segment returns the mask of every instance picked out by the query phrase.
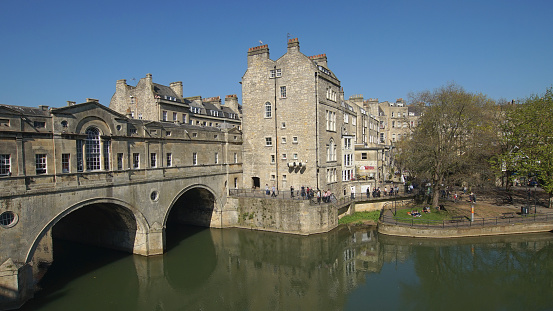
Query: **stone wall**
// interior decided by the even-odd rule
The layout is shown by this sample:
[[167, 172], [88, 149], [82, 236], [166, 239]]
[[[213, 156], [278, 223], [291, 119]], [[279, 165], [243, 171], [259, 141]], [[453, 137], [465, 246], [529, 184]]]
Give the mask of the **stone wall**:
[[327, 232], [337, 227], [338, 223], [337, 210], [328, 204], [314, 205], [310, 205], [307, 201], [293, 200], [280, 200], [268, 198], [230, 198], [226, 201], [234, 200], [237, 207], [236, 213], [237, 219], [237, 227], [248, 228], [258, 230], [271, 231], [304, 235]]

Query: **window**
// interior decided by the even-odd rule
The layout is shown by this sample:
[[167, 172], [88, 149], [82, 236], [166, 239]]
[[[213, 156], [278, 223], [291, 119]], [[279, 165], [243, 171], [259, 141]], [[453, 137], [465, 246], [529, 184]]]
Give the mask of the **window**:
[[283, 174], [285, 175], [282, 175], [282, 178], [283, 182], [287, 181], [287, 175]]
[[286, 137], [281, 137], [281, 140], [282, 144], [286, 144]]
[[76, 148], [77, 154], [77, 170], [78, 172], [82, 172], [84, 170], [83, 155], [83, 140], [77, 140], [77, 144]]
[[139, 167], [140, 160], [140, 156], [139, 153], [133, 153], [133, 169], [138, 169]]
[[336, 161], [336, 146], [333, 139], [330, 139], [330, 141], [328, 145], [327, 146], [327, 161]]
[[123, 153], [117, 153], [117, 170], [122, 170], [123, 168]]
[[0, 154], [0, 175], [10, 175], [11, 171], [11, 155], [9, 154]]
[[238, 187], [238, 178], [234, 178], [234, 188], [237, 189]]
[[298, 137], [296, 136], [294, 136], [292, 142], [292, 143], [297, 144], [298, 142]]
[[344, 114], [344, 123], [348, 124], [349, 122], [349, 114], [345, 113]]
[[277, 69], [273, 70], [270, 70], [270, 78], [281, 77], [282, 75], [281, 69]]
[[193, 153], [192, 164], [192, 165], [196, 165], [198, 164], [197, 159], [197, 153]]
[[361, 153], [361, 159], [364, 160], [368, 159], [367, 154], [368, 153]]
[[282, 98], [286, 98], [286, 86], [281, 86], [280, 89], [280, 97]]
[[178, 116], [176, 112], [173, 112], [173, 121], [177, 121], [177, 118]]
[[42, 121], [34, 121], [33, 125], [34, 125], [35, 128], [45, 128], [45, 125], [46, 123]]
[[356, 125], [356, 116], [352, 116], [352, 125]]
[[238, 163], [238, 158], [237, 153], [234, 153], [234, 163]]
[[68, 126], [68, 122], [64, 120], [64, 121], [61, 122], [61, 124], [63, 128], [67, 128]]
[[69, 173], [70, 171], [70, 154], [66, 153], [62, 154], [62, 172], [65, 173]]
[[275, 162], [275, 155], [273, 154], [270, 155], [271, 159], [271, 163], [274, 164]]
[[336, 168], [330, 168], [328, 169], [327, 170], [327, 182], [331, 183], [332, 182], [336, 182], [336, 175], [337, 171]]
[[172, 132], [171, 134], [171, 131], [166, 131], [166, 136], [171, 136]]
[[285, 160], [287, 159], [287, 154], [285, 153], [282, 154], [282, 159]]
[[47, 172], [47, 164], [46, 160], [47, 160], [46, 154], [36, 154], [35, 157], [35, 161], [36, 173], [37, 175], [46, 174]]
[[344, 138], [344, 148], [347, 149], [352, 149], [352, 142], [351, 144], [352, 139], [350, 138]]
[[218, 164], [219, 162], [219, 155], [216, 151], [214, 160], [215, 164]]
[[287, 128], [286, 127], [286, 122], [282, 122], [281, 127], [283, 129]]
[[2, 126], [9, 127], [10, 125], [10, 120], [8, 119], [0, 119], [0, 127], [4, 127]]
[[163, 121], [167, 121], [167, 111], [163, 111], [162, 114], [162, 119]]
[[151, 153], [150, 160], [150, 167], [154, 168], [157, 167], [157, 154], [155, 153]]
[[187, 122], [187, 116], [188, 115], [184, 114], [182, 116], [182, 121], [185, 125]]
[[326, 130], [329, 131], [336, 131], [336, 112], [331, 111], [327, 110], [326, 113]]
[[293, 154], [293, 159], [296, 160], [298, 159], [298, 154], [296, 153]]
[[275, 174], [271, 174], [270, 177], [270, 179], [274, 181], [276, 177], [276, 175]]
[[167, 167], [171, 167], [172, 165], [172, 153], [167, 153], [166, 156], [166, 165]]
[[193, 132], [195, 133], [192, 133], [192, 137], [198, 137], [198, 133], [197, 132]]
[[265, 118], [271, 118], [272, 116], [272, 106], [270, 102], [266, 102], [265, 105]]
[[87, 137], [85, 141], [85, 150], [86, 170], [100, 170], [100, 157], [101, 153], [100, 144], [100, 133], [98, 129], [94, 127], [92, 127], [86, 130]]
[[265, 137], [265, 146], [272, 146], [272, 138], [270, 137]]
[[104, 160], [104, 170], [109, 170], [110, 168], [110, 152], [111, 140], [106, 140], [103, 142]]

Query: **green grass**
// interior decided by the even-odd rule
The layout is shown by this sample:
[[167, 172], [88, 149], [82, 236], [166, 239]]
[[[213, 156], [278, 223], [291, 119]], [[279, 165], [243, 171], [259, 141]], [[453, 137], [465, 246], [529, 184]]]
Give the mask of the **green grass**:
[[[438, 221], [450, 220], [453, 216], [447, 211], [436, 211], [436, 209], [431, 209], [431, 213], [426, 213], [422, 212], [422, 207], [419, 208], [415, 207], [410, 207], [412, 208], [398, 209], [394, 218], [398, 221], [412, 222], [410, 220], [421, 221]], [[417, 210], [421, 213], [421, 217], [414, 217], [407, 214], [407, 213], [413, 210]]]
[[380, 215], [380, 211], [372, 211], [370, 212], [357, 212], [353, 214], [349, 215], [347, 215], [339, 219], [339, 224], [348, 224], [357, 223], [361, 224], [365, 221], [378, 221], [378, 219]]

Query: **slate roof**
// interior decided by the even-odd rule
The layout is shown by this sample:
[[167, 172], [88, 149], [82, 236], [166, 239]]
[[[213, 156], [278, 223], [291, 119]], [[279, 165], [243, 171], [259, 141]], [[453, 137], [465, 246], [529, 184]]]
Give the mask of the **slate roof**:
[[50, 112], [48, 110], [44, 110], [41, 108], [18, 106], [0, 104], [0, 107], [2, 107], [8, 110], [12, 111], [16, 114], [19, 114], [29, 116], [37, 116], [46, 117], [50, 116]]

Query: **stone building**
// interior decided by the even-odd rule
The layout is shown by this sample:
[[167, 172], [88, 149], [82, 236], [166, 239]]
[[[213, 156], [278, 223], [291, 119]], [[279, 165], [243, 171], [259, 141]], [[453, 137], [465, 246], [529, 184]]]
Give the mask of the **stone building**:
[[[338, 193], [343, 190], [341, 171], [343, 167], [343, 156], [348, 148], [353, 148], [353, 142], [346, 146], [344, 142], [351, 138], [352, 128], [344, 127], [344, 111], [349, 109], [342, 105], [343, 97], [340, 82], [328, 66], [326, 54], [321, 54], [309, 57], [301, 53], [298, 38], [288, 40], [287, 53], [276, 60], [269, 59], [269, 49], [266, 44], [249, 49], [247, 59], [248, 68], [242, 78], [243, 122], [244, 187], [256, 188], [274, 185], [278, 190], [289, 190], [291, 186], [298, 189], [302, 186], [328, 190]], [[356, 114], [352, 110], [350, 115]]]
[[[74, 102], [68, 102], [68, 106], [60, 108], [50, 108], [44, 105], [37, 108], [0, 105], [0, 131], [2, 135], [0, 142], [0, 176], [27, 176], [29, 182], [50, 182], [49, 178], [45, 179], [39, 177], [85, 172], [172, 167], [211, 163], [216, 163], [217, 154], [220, 163], [231, 161], [241, 162], [241, 144], [233, 145], [232, 154], [225, 154], [223, 147], [226, 143], [228, 129], [207, 128], [186, 124], [132, 119], [100, 104], [96, 100], [88, 99], [86, 103], [76, 105]], [[197, 149], [191, 148], [187, 140], [195, 140], [211, 143], [197, 144]], [[241, 134], [238, 129], [230, 129], [239, 143]]]
[[190, 97], [183, 97], [183, 82], [172, 82], [169, 86], [153, 83], [151, 74], [147, 74], [145, 78], [140, 79], [136, 86], [127, 85], [126, 80], [118, 80], [116, 84], [116, 90], [110, 102], [110, 108], [133, 119], [174, 122], [178, 123], [221, 128], [241, 128], [241, 108], [236, 95], [227, 95], [223, 104], [220, 97], [212, 97], [204, 99], [200, 96]]

